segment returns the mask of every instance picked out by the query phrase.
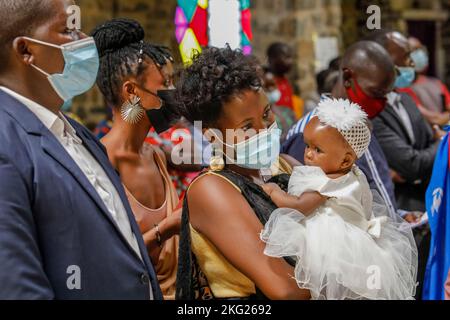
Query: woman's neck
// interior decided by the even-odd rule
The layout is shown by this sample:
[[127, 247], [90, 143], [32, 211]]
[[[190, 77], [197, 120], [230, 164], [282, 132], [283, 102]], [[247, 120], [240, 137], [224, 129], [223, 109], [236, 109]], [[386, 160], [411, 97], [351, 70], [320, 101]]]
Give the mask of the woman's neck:
[[135, 153], [139, 153], [142, 147], [147, 136], [151, 126], [149, 120], [144, 116], [139, 122], [135, 124], [131, 124], [122, 119], [119, 113], [115, 113], [113, 125], [111, 130], [105, 139], [105, 140], [114, 145], [115, 150], [129, 151]]

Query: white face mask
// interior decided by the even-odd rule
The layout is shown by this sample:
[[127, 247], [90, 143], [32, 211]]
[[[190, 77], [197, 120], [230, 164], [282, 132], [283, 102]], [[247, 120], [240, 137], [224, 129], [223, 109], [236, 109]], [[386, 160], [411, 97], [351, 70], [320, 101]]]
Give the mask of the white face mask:
[[216, 136], [217, 139], [224, 145], [234, 149], [236, 156], [236, 160], [232, 160], [227, 157], [228, 159], [232, 161], [237, 165], [243, 168], [258, 170], [259, 169], [268, 169], [275, 163], [279, 156], [280, 152], [280, 145], [281, 131], [275, 121], [268, 129], [242, 142], [232, 145], [227, 144], [222, 141]]
[[277, 89], [270, 91], [266, 93], [267, 96], [270, 104], [275, 104], [280, 100], [282, 93]]

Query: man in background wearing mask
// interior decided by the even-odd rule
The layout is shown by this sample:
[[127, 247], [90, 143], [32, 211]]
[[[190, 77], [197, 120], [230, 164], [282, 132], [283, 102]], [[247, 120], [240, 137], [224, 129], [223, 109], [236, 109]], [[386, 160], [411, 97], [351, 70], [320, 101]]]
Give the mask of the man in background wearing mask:
[[[399, 93], [395, 90], [388, 95], [388, 105], [373, 122], [375, 135], [379, 142], [385, 154], [392, 172], [393, 179], [396, 184], [396, 192], [397, 202], [400, 207], [410, 211], [425, 211], [425, 193], [432, 171], [435, 157], [441, 138], [445, 134], [436, 126], [432, 129], [421, 114], [416, 104], [408, 94]], [[409, 87], [415, 79], [414, 63], [411, 58], [411, 49], [406, 37], [398, 32], [380, 30], [370, 35], [368, 39], [377, 42], [387, 50], [393, 62], [396, 66], [397, 74], [395, 85], [396, 89]]]
[[276, 121], [279, 128], [282, 132], [281, 137], [281, 141], [284, 141], [286, 137], [289, 130], [295, 122], [296, 118], [292, 110], [283, 106], [278, 106], [277, 103], [281, 100], [282, 94], [278, 87], [276, 82], [275, 77], [272, 72], [266, 70], [264, 73], [264, 89], [270, 104], [272, 105], [272, 110], [276, 117]]
[[[348, 48], [342, 59], [337, 83], [329, 94], [322, 95], [322, 99], [329, 97], [349, 99], [353, 102], [359, 104], [369, 116], [371, 120], [382, 111], [386, 103], [385, 96], [392, 90], [395, 79], [394, 66], [387, 52], [379, 45], [373, 42], [361, 41]], [[389, 170], [386, 159], [375, 137], [372, 137], [368, 152], [362, 158], [358, 160], [357, 164], [365, 174], [372, 189], [378, 190], [386, 203], [391, 215], [397, 214], [397, 209], [394, 192], [394, 187], [390, 177]], [[303, 131], [309, 120], [313, 117], [315, 110], [304, 116], [290, 131], [287, 137], [287, 141], [283, 144], [281, 152], [290, 155], [303, 163], [305, 146], [303, 138]]]
[[[348, 48], [343, 57], [340, 68], [338, 81], [331, 93], [332, 97], [349, 99], [353, 102], [359, 104], [368, 115], [372, 125], [384, 111], [387, 106], [386, 96], [393, 90], [396, 79], [395, 66], [388, 52], [380, 45], [372, 41], [361, 41]], [[373, 133], [368, 151], [356, 162], [366, 176], [371, 188], [379, 193], [386, 205], [391, 216], [399, 215], [409, 222], [414, 223], [418, 218], [418, 213], [406, 210], [396, 202], [395, 190], [390, 171], [388, 162], [376, 136]], [[315, 113], [311, 111], [290, 130], [286, 143], [282, 147], [281, 153], [287, 153], [303, 163], [305, 144], [303, 140], [303, 131], [305, 126]], [[421, 285], [424, 274], [428, 251], [425, 243], [419, 250], [419, 259], [420, 267], [418, 272]], [[418, 289], [418, 297], [422, 293]], [[328, 97], [324, 94], [323, 98]]]
[[429, 56], [427, 48], [416, 38], [411, 37], [408, 39], [412, 50], [411, 57], [415, 66], [416, 75], [415, 80], [411, 86], [403, 89], [399, 89], [400, 92], [408, 93], [414, 100], [423, 116], [427, 119], [430, 124], [436, 124], [442, 126], [449, 124], [450, 120], [450, 93], [445, 84], [441, 80], [426, 75], [429, 67]]
[[276, 116], [278, 125], [282, 132], [282, 142], [284, 140], [288, 130], [303, 114], [304, 101], [298, 96], [294, 94], [294, 90], [287, 76], [292, 70], [294, 63], [294, 54], [292, 49], [288, 44], [277, 42], [270, 45], [267, 50], [268, 66], [265, 72], [265, 81], [267, 84], [265, 89], [268, 94], [268, 97], [273, 107], [272, 109]]
[[95, 82], [99, 65], [98, 53], [93, 39], [76, 30], [68, 30], [66, 11], [73, 1], [61, 0], [26, 1], [22, 0], [1, 0], [0, 5], [0, 19], [3, 23], [0, 33], [0, 262], [0, 299], [161, 299], [162, 295], [151, 263], [119, 178], [111, 166], [103, 147], [86, 129], [60, 112], [60, 108], [72, 98], [89, 90]]

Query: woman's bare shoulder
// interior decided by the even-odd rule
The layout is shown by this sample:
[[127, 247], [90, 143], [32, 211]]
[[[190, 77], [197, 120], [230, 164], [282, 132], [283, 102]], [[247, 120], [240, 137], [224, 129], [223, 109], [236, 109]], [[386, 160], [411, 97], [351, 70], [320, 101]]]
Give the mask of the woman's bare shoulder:
[[[188, 191], [188, 197], [191, 199], [195, 199], [197, 198], [203, 201], [208, 202], [208, 200], [214, 200], [217, 198], [227, 198], [242, 197], [239, 189], [230, 181], [224, 177], [214, 173], [206, 172], [194, 180], [191, 185]], [[210, 199], [205, 197], [209, 195], [213, 197]]]
[[238, 188], [225, 178], [216, 174], [206, 173], [201, 176], [194, 181], [189, 189], [187, 194], [190, 211], [190, 214], [198, 215], [199, 216], [208, 215], [208, 217], [229, 213], [231, 211], [235, 212], [239, 211], [230, 209], [242, 208], [244, 205], [248, 205], [245, 199]]

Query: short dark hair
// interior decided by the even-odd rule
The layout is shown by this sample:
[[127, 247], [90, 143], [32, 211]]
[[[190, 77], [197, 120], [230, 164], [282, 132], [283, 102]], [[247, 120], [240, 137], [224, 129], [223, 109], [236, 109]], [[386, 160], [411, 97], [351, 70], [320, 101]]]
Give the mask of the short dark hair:
[[214, 125], [221, 115], [223, 104], [247, 90], [259, 90], [262, 86], [262, 78], [263, 70], [256, 58], [252, 56], [247, 56], [239, 49], [233, 50], [228, 46], [225, 48], [210, 48], [195, 56], [191, 65], [181, 72], [179, 81], [177, 84], [177, 98], [182, 115], [190, 121], [202, 121], [209, 126]]
[[282, 53], [283, 53], [283, 50], [286, 49], [291, 50], [291, 48], [288, 44], [281, 42], [274, 42], [276, 43], [272, 43], [267, 49], [267, 57], [270, 59], [275, 58]]
[[[125, 79], [130, 76], [138, 77], [144, 73], [146, 64], [139, 63], [139, 59], [150, 58], [158, 68], [167, 64], [167, 61], [173, 61], [172, 55], [166, 47], [149, 43], [144, 41], [145, 33], [143, 28], [138, 21], [124, 18], [118, 18], [106, 22], [96, 27], [91, 35], [94, 37], [100, 57], [100, 66], [97, 80], [97, 84], [109, 105], [117, 106], [120, 102], [121, 87]], [[142, 54], [139, 53], [142, 49]]]
[[35, 28], [46, 22], [54, 11], [54, 7], [50, 1], [46, 0], [0, 0], [0, 20], [2, 25], [0, 29], [0, 72], [4, 70], [8, 63], [8, 55], [12, 47], [11, 46], [14, 39], [20, 36], [30, 36]]
[[339, 71], [341, 66], [342, 58], [343, 57], [339, 56], [330, 61], [329, 64], [328, 69], [331, 69], [333, 71]]

